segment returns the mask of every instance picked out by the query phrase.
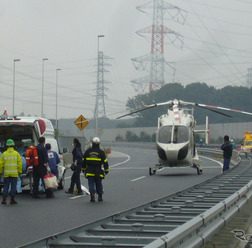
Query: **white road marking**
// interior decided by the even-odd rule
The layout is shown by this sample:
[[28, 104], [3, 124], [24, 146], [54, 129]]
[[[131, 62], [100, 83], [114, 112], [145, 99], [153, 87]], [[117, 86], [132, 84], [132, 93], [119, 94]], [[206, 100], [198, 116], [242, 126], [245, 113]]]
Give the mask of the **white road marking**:
[[204, 166], [201, 168], [206, 169], [212, 169], [221, 168], [218, 166]]
[[[221, 166], [222, 169], [223, 167], [223, 163], [219, 161], [208, 157], [202, 156], [200, 156], [200, 157], [213, 161], [217, 163]], [[205, 167], [204, 167], [202, 168], [207, 168]]]
[[113, 168], [116, 170], [146, 170], [149, 168], [145, 167], [125, 167], [121, 168]]
[[85, 195], [79, 195], [68, 198], [71, 200], [79, 198], [86, 196], [88, 195], [83, 194]]
[[108, 156], [108, 158], [119, 158], [124, 157], [127, 155], [125, 153], [114, 151], [112, 151]]
[[143, 179], [147, 176], [144, 176], [131, 180], [132, 182]]
[[[129, 155], [125, 154], [124, 155], [128, 158], [124, 161], [111, 166], [109, 166], [109, 168], [113, 168], [120, 165], [128, 162], [131, 158]], [[123, 154], [122, 152], [121, 154]]]
[[[128, 162], [131, 158], [129, 155], [122, 153], [118, 152], [116, 152], [120, 154], [120, 157], [126, 157], [128, 158], [124, 161], [120, 163], [114, 164], [116, 165], [109, 166], [109, 168], [112, 168]], [[86, 194], [82, 195], [78, 195], [68, 198], [71, 200], [72, 200], [86, 196], [88, 195]], [[70, 179], [71, 177], [70, 175], [69, 177], [65, 177], [65, 179]]]
[[[124, 161], [113, 165], [109, 166], [109, 168], [113, 168], [120, 165], [128, 162], [131, 158], [129, 155], [119, 152], [117, 152], [115, 153], [119, 154], [121, 155], [117, 157], [126, 157], [128, 158]], [[65, 179], [69, 179], [72, 177], [70, 176], [66, 177], [65, 178]]]

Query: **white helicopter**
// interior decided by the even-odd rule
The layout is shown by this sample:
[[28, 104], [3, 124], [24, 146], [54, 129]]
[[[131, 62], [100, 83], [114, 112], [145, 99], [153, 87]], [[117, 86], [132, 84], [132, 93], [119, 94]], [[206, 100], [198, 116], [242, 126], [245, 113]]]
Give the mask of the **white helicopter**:
[[195, 106], [210, 110], [219, 114], [229, 117], [231, 116], [213, 109], [216, 109], [237, 112], [248, 115], [252, 115], [252, 113], [237, 110], [214, 106], [202, 104], [187, 102], [175, 99], [169, 101], [145, 106], [140, 109], [119, 117], [117, 119], [142, 111], [152, 108], [167, 105], [171, 105], [166, 114], [164, 114], [158, 118], [158, 125], [156, 133], [156, 147], [158, 156], [159, 164], [156, 164], [153, 168], [149, 167], [149, 174], [152, 175], [156, 174], [156, 171], [161, 169], [164, 167], [188, 167], [188, 166], [196, 168], [198, 175], [202, 174], [201, 162], [198, 156], [195, 139], [195, 133], [205, 133], [207, 145], [209, 141], [209, 130], [208, 117], [206, 117], [206, 126], [205, 130], [194, 130], [196, 123], [192, 114], [188, 114], [192, 109], [181, 108], [182, 105]]

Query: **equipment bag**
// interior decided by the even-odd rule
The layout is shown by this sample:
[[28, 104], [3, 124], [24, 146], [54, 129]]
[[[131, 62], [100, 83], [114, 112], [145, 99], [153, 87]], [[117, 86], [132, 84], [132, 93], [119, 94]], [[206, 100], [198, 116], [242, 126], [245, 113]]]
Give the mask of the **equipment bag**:
[[57, 179], [55, 175], [51, 174], [46, 174], [43, 179], [44, 179], [45, 188], [48, 189], [57, 189], [58, 187]]
[[27, 166], [38, 166], [39, 164], [38, 155], [37, 148], [34, 146], [29, 146], [26, 152], [26, 153], [25, 157]]

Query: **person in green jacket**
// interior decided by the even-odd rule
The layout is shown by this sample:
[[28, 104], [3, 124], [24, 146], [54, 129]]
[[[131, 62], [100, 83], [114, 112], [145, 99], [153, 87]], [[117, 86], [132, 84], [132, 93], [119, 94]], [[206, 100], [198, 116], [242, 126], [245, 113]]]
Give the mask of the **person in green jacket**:
[[2, 155], [0, 159], [0, 178], [1, 178], [3, 170], [4, 170], [4, 185], [3, 196], [3, 200], [0, 204], [6, 204], [7, 202], [8, 192], [10, 184], [11, 186], [10, 195], [11, 197], [10, 204], [17, 204], [17, 203], [14, 198], [16, 194], [17, 180], [20, 175], [21, 175], [22, 171], [22, 160], [20, 154], [16, 151], [14, 149], [15, 144], [13, 140], [12, 139], [8, 139], [6, 143], [7, 149]]

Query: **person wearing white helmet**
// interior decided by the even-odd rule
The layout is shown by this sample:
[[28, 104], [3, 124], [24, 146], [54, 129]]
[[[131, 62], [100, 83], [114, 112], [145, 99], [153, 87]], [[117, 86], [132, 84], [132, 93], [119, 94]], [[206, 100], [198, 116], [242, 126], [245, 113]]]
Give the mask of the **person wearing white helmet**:
[[93, 144], [100, 144], [100, 139], [98, 137], [94, 137], [96, 138], [93, 138], [92, 143]]
[[106, 156], [104, 152], [100, 147], [100, 138], [96, 137], [92, 139], [92, 147], [86, 150], [84, 154], [82, 166], [82, 170], [88, 180], [89, 191], [91, 197], [90, 201], [95, 203], [95, 193], [99, 194], [98, 195], [98, 201], [103, 201], [102, 194], [103, 196], [103, 190], [102, 179], [104, 179], [106, 173], [107, 175], [109, 171], [109, 167], [108, 162]]

